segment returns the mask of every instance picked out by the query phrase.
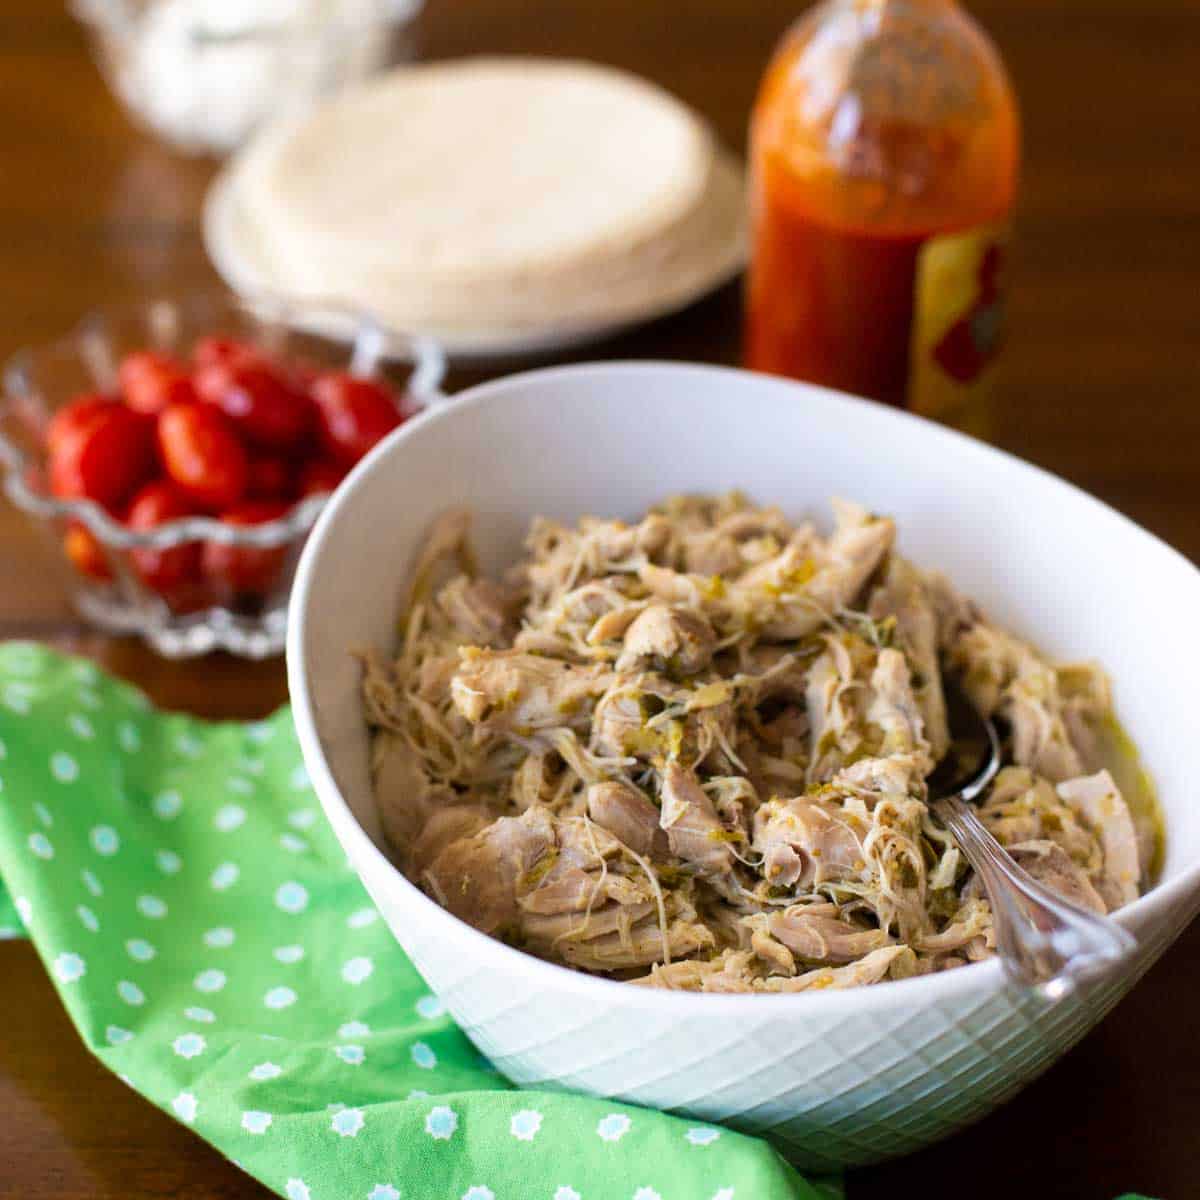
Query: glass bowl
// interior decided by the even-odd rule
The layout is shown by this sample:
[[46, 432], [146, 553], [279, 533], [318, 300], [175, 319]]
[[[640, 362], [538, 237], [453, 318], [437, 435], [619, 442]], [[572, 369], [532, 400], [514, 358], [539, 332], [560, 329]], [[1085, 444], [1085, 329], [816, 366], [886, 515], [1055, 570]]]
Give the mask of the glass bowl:
[[186, 153], [225, 152], [234, 148], [265, 120], [307, 104], [381, 69], [399, 52], [396, 35], [419, 11], [424, 0], [343, 0], [332, 13], [330, 4], [309, 0], [72, 0], [72, 11], [88, 30], [96, 59], [109, 86], [139, 122]]
[[[268, 298], [242, 300], [230, 295], [202, 295], [179, 299], [157, 299], [92, 314], [62, 340], [17, 352], [3, 371], [4, 398], [0, 405], [0, 460], [7, 497], [39, 525], [54, 546], [54, 560], [61, 566], [75, 606], [85, 619], [106, 632], [138, 635], [166, 657], [183, 658], [221, 649], [246, 658], [266, 658], [283, 650], [288, 596], [300, 550], [328, 496], [323, 493], [299, 500], [279, 519], [251, 526], [234, 526], [210, 517], [178, 518], [141, 532], [126, 527], [93, 500], [56, 498], [49, 490], [44, 434], [53, 413], [83, 392], [116, 393], [117, 364], [126, 352], [150, 348], [185, 355], [200, 336], [218, 333], [250, 342], [289, 362], [380, 377], [395, 386], [408, 414], [437, 400], [445, 365], [441, 350], [430, 339], [390, 332], [367, 315], [332, 305], [294, 305]], [[240, 594], [203, 582], [169, 601], [141, 582], [131, 552], [143, 549], [163, 550], [188, 544], [214, 543], [257, 552], [268, 562], [268, 582], [252, 594]], [[102, 556], [88, 576], [75, 569], [65, 552], [66, 540], [80, 525], [92, 534]]]

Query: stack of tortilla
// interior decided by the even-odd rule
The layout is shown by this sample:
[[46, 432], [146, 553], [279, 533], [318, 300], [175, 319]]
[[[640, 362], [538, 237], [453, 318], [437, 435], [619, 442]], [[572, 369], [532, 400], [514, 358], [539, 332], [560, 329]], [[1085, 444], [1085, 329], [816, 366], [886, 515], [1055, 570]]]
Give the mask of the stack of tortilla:
[[489, 57], [408, 67], [355, 88], [259, 136], [234, 161], [222, 183], [222, 228], [209, 241], [219, 267], [240, 290], [269, 290], [293, 299], [334, 300], [368, 310], [393, 327], [500, 346], [530, 335], [613, 328], [679, 307], [735, 272], [744, 255], [741, 171], [697, 114], [659, 88], [622, 71], [583, 62]]

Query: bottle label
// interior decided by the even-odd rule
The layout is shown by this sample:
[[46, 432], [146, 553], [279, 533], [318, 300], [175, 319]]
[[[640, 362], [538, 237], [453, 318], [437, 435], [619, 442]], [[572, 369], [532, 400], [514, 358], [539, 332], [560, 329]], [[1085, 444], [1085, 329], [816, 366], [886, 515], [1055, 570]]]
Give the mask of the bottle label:
[[915, 277], [914, 315], [910, 350], [909, 407], [915, 412], [982, 432], [986, 422], [985, 406], [996, 372], [996, 360], [1004, 335], [1004, 275], [1008, 227], [995, 225], [928, 238], [919, 252]]

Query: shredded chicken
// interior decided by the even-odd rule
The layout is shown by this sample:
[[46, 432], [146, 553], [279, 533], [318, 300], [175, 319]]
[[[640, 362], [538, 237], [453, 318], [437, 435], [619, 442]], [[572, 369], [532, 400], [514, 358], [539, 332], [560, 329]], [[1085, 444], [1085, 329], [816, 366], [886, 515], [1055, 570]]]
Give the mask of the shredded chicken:
[[672, 498], [634, 524], [586, 517], [572, 528], [541, 517], [532, 524], [525, 558], [497, 581], [477, 575], [466, 513], [450, 512], [433, 528], [415, 571], [395, 659], [364, 653], [363, 705], [373, 737], [372, 768], [383, 830], [406, 873], [452, 913], [488, 933], [554, 962], [651, 986], [710, 992], [784, 993], [862, 985], [957, 967], [995, 953], [987, 899], [954, 841], [929, 815], [927, 777], [952, 747], [943, 684], [952, 675], [976, 705], [1007, 727], [1009, 761], [981, 805], [985, 824], [1031, 874], [1065, 897], [1101, 913], [1131, 902], [1147, 882], [1146, 813], [1122, 795], [1104, 760], [1115, 724], [1106, 678], [1093, 664], [1057, 665], [994, 624], [939, 576], [924, 573], [896, 553], [894, 522], [838, 501], [830, 537], [734, 495]]

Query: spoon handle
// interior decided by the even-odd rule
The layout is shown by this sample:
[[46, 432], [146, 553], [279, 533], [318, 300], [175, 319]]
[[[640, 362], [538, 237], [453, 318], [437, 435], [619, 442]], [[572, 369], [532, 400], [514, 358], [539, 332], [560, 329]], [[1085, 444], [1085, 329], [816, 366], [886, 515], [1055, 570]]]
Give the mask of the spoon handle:
[[1059, 999], [1074, 990], [1082, 981], [1100, 973], [1137, 947], [1133, 936], [1111, 919], [1081, 908], [1060, 897], [1032, 878], [1009, 856], [984, 825], [974, 810], [956, 794], [933, 801], [930, 807], [951, 832], [981, 880], [991, 906], [998, 953], [1009, 976], [1021, 985], [1037, 988], [1048, 999]]

